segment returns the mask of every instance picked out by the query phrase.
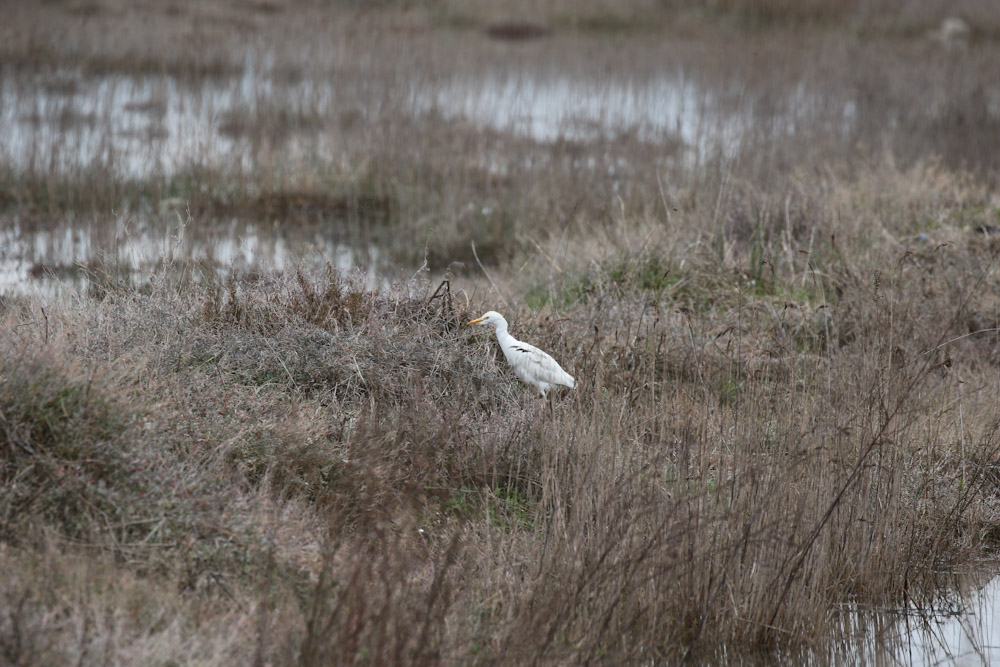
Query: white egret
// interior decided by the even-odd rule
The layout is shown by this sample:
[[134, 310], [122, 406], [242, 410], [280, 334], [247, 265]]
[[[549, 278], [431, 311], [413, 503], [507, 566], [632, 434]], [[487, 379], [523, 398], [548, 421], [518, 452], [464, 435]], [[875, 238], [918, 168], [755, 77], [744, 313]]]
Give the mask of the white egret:
[[543, 351], [531, 345], [517, 340], [508, 333], [508, 324], [504, 317], [494, 311], [489, 311], [479, 318], [469, 321], [468, 325], [475, 324], [490, 325], [495, 328], [497, 339], [506, 358], [518, 377], [524, 382], [535, 387], [544, 398], [548, 390], [557, 385], [572, 388], [576, 385], [574, 378], [561, 368], [553, 358]]

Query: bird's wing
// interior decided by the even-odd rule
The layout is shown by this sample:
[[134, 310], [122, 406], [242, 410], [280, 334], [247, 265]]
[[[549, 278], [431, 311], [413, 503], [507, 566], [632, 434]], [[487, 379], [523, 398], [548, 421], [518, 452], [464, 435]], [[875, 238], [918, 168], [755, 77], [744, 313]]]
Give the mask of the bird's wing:
[[575, 383], [574, 378], [564, 371], [560, 366], [551, 356], [534, 346], [515, 340], [510, 346], [511, 354], [510, 363], [517, 373], [526, 379], [533, 381], [565, 386], [572, 388]]

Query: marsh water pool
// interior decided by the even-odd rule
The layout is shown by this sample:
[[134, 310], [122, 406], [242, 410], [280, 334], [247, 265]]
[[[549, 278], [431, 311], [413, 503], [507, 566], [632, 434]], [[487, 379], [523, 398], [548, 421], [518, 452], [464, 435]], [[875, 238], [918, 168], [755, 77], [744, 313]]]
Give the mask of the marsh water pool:
[[864, 665], [988, 665], [1000, 662], [1000, 578], [982, 578], [990, 575], [981, 573], [978, 578], [986, 583], [971, 586], [966, 596], [942, 597], [929, 609], [912, 605], [908, 608], [878, 611], [864, 610], [846, 610], [840, 613], [844, 630], [843, 637], [829, 637], [829, 650], [818, 654], [813, 662]]
[[[165, 74], [87, 76], [66, 69], [39, 75], [0, 69], [0, 123], [5, 128], [0, 158], [11, 170], [45, 174], [52, 179], [99, 169], [130, 181], [183, 179], [191, 169], [258, 173], [265, 162], [288, 173], [323, 166], [333, 179], [350, 176], [347, 136], [361, 126], [377, 124], [386, 107], [410, 117], [465, 123], [544, 146], [560, 142], [613, 144], [625, 134], [658, 152], [664, 167], [696, 169], [701, 160], [731, 155], [749, 135], [786, 136], [821, 122], [847, 132], [855, 118], [856, 103], [800, 81], [776, 104], [728, 84], [712, 83], [678, 65], [645, 76], [612, 76], [512, 68], [480, 73], [380, 81], [317, 79], [287, 80], [268, 61], [247, 57], [242, 77], [189, 80]], [[407, 273], [369, 243], [344, 238], [336, 218], [304, 231], [275, 217], [218, 214], [184, 227], [185, 202], [170, 200], [96, 217], [45, 222], [16, 218], [5, 223], [0, 261], [0, 288], [17, 288], [47, 280], [66, 280], [77, 266], [109, 259], [136, 276], [148, 275], [152, 267], [180, 259], [208, 262], [219, 268], [279, 269], [301, 261], [308, 265], [328, 262], [341, 268], [358, 266], [393, 278]], [[586, 149], [573, 161], [572, 168], [628, 177], [628, 156]], [[485, 171], [496, 176], [534, 166], [511, 161], [499, 153], [476, 157]]]
[[723, 651], [696, 659], [695, 663], [750, 665], [825, 665], [873, 667], [896, 665], [947, 665], [967, 667], [997, 664], [1000, 659], [1000, 578], [993, 575], [996, 571], [996, 563], [984, 570], [959, 577], [966, 591], [964, 596], [953, 592], [941, 596], [929, 606], [910, 605], [904, 608], [879, 610], [848, 606], [832, 612], [834, 634], [816, 639], [812, 644], [757, 656], [744, 653]]
[[[603, 174], [613, 197], [628, 184], [633, 168], [625, 145], [651, 153], [659, 169], [697, 173], [709, 161], [735, 160], [740, 151], [768, 151], [783, 141], [797, 142], [791, 150], [805, 150], [822, 140], [845, 147], [921, 137], [923, 141], [948, 140], [971, 120], [1000, 127], [1000, 84], [958, 76], [970, 55], [929, 50], [921, 103], [886, 89], [877, 71], [821, 78], [808, 65], [797, 71], [768, 61], [739, 73], [737, 56], [726, 66], [704, 64], [704, 56], [671, 57], [669, 51], [641, 67], [616, 71], [608, 64], [586, 67], [587, 56], [547, 64], [506, 52], [486, 66], [379, 69], [372, 66], [331, 75], [295, 76], [276, 66], [273, 57], [247, 54], [239, 76], [187, 77], [163, 73], [93, 75], [65, 69], [30, 72], [0, 68], [0, 160], [13, 172], [40, 174], [53, 182], [65, 175], [86, 179], [96, 171], [134, 182], [192, 179], [207, 170], [243, 174], [251, 183], [265, 173], [294, 181], [296, 174], [318, 174], [331, 183], [358, 178], [356, 161], [386, 123], [398, 118], [440, 125], [457, 124], [537, 146], [527, 151], [471, 150], [468, 159], [490, 179], [551, 166], [550, 152], [572, 144], [570, 170]], [[269, 212], [221, 211], [199, 216], [196, 225], [185, 225], [185, 201], [169, 199], [130, 209], [61, 220], [5, 219], [0, 257], [0, 289], [70, 276], [72, 267], [109, 259], [136, 276], [147, 275], [153, 266], [180, 259], [209, 262], [218, 267], [281, 268], [299, 262], [362, 267], [392, 280], [413, 272], [397, 265], [388, 247], [375, 248], [371, 240], [346, 235], [338, 212], [322, 214], [320, 224], [301, 228]], [[365, 226], [365, 211], [354, 211], [354, 224]], [[19, 201], [17, 188], [6, 198]]]
[[[760, 115], [746, 89], [714, 86], [678, 67], [652, 76], [590, 76], [553, 72], [507, 71], [443, 77], [368, 87], [325, 80], [284, 81], [248, 58], [243, 77], [190, 81], [167, 75], [113, 75], [88, 77], [64, 71], [26, 79], [7, 72], [0, 80], [0, 121], [6, 129], [1, 158], [16, 169], [72, 170], [105, 163], [129, 178], [170, 176], [193, 165], [253, 167], [259, 149], [241, 127], [262, 111], [281, 107], [288, 132], [281, 135], [282, 158], [293, 163], [303, 159], [337, 162], [340, 158], [337, 133], [328, 131], [327, 119], [358, 113], [361, 122], [375, 122], [382, 106], [390, 104], [413, 116], [435, 114], [542, 142], [612, 139], [623, 133], [634, 133], [645, 141], [675, 147], [679, 159], [693, 161], [716, 152], [732, 153], [748, 131], [760, 131]], [[824, 114], [848, 128], [855, 111], [853, 100], [833, 100], [821, 89], [800, 81], [777, 106], [768, 106], [769, 125], [776, 133], [788, 133]]]

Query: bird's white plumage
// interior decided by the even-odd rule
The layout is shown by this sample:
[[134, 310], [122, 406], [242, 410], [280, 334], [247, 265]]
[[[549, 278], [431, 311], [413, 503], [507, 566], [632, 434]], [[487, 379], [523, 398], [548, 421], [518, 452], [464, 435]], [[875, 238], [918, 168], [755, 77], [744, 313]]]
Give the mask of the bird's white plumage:
[[543, 397], [554, 386], [564, 386], [570, 388], [575, 386], [575, 379], [561, 368], [551, 356], [534, 346], [517, 340], [509, 334], [507, 321], [497, 312], [489, 311], [479, 318], [471, 321], [467, 324], [491, 325], [495, 328], [497, 338], [505, 357], [519, 378], [526, 383], [536, 388]]

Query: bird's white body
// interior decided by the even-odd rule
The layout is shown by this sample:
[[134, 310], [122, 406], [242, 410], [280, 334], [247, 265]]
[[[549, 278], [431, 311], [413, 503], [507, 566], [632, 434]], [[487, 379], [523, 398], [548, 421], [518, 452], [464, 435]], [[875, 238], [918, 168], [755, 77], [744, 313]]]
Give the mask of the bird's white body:
[[564, 386], [570, 388], [575, 386], [575, 379], [561, 368], [559, 364], [547, 353], [529, 344], [519, 341], [509, 334], [507, 321], [498, 313], [490, 311], [481, 317], [470, 322], [494, 326], [499, 343], [504, 355], [518, 377], [524, 382], [535, 387], [544, 398], [548, 390], [555, 386]]

